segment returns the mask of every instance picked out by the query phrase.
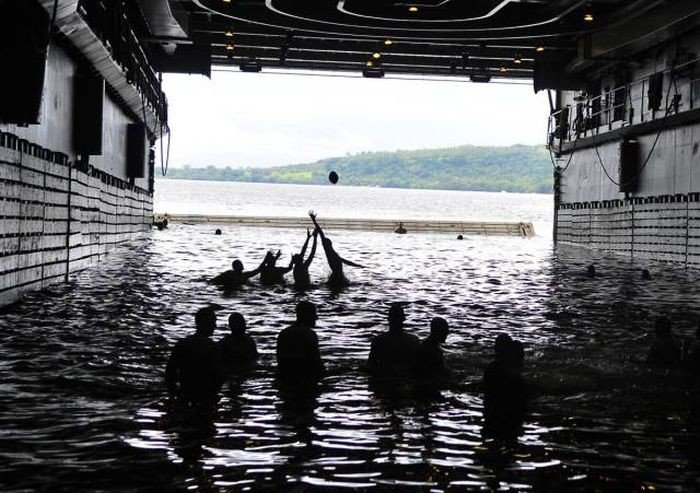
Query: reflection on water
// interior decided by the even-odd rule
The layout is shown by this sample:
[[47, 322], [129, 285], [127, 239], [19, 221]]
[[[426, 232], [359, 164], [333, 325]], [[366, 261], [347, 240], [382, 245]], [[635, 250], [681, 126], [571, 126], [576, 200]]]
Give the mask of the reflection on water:
[[[472, 238], [459, 242], [447, 235], [402, 235], [328, 231], [340, 254], [368, 265], [367, 270], [347, 269], [355, 284], [338, 294], [320, 285], [303, 295], [286, 286], [265, 288], [254, 283], [229, 296], [201, 281], [226, 268], [235, 254], [252, 267], [260, 261], [267, 247], [282, 248], [285, 258], [304, 241], [303, 231], [229, 227], [218, 237], [207, 226], [175, 225], [113, 252], [103, 263], [0, 314], [0, 366], [3, 376], [0, 386], [0, 488], [4, 490], [173, 490], [198, 488], [211, 491], [365, 488], [381, 491], [404, 488], [437, 491], [474, 489], [600, 491], [698, 489], [698, 400], [695, 385], [680, 373], [648, 370], [643, 364], [653, 317], [664, 312], [675, 318], [677, 334], [691, 336], [700, 307], [697, 289], [698, 273], [655, 264], [638, 264], [569, 246], [553, 251], [545, 238]], [[215, 416], [190, 415], [169, 407], [163, 382], [164, 365], [174, 341], [193, 332], [193, 311], [210, 302], [224, 306], [222, 316], [237, 310], [245, 316], [262, 355], [259, 367], [250, 374], [225, 383]], [[370, 338], [384, 328], [388, 301], [407, 301], [407, 329], [425, 338], [433, 315], [445, 317], [453, 328], [445, 346], [447, 363], [454, 371], [456, 381], [432, 400], [386, 399], [374, 393], [361, 367], [368, 354]], [[541, 387], [515, 449], [503, 451], [483, 440], [479, 383], [496, 335], [503, 330], [526, 345], [526, 377]], [[273, 375], [275, 335], [293, 320], [295, 302], [308, 298], [320, 307], [317, 331], [329, 373], [315, 392], [298, 396], [278, 388]], [[321, 280], [326, 270], [322, 252], [311, 267], [312, 279]], [[599, 274], [595, 280], [586, 279], [582, 272], [594, 260]], [[650, 267], [654, 280], [641, 281], [639, 268]], [[217, 339], [228, 333], [221, 316]]]

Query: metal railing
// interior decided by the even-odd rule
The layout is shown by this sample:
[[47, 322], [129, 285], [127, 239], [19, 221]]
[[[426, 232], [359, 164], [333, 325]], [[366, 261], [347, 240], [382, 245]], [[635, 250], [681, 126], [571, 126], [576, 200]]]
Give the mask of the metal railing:
[[78, 11], [85, 21], [90, 27], [125, 73], [129, 83], [133, 84], [141, 94], [145, 105], [156, 114], [160, 122], [167, 125], [167, 100], [162, 90], [160, 80], [151, 65], [134, 30], [134, 26], [146, 26], [135, 6], [128, 1], [120, 0], [79, 0]]
[[[613, 88], [594, 96], [582, 92], [575, 96], [573, 103], [550, 113], [547, 131], [547, 142], [551, 150], [561, 150], [563, 144], [585, 137], [589, 137], [620, 128], [664, 118], [668, 115], [697, 108], [700, 103], [700, 78], [692, 77], [692, 70], [698, 59], [696, 58], [642, 79]], [[650, 91], [653, 77], [663, 75], [662, 81], [656, 91]], [[682, 84], [681, 80], [689, 80]]]

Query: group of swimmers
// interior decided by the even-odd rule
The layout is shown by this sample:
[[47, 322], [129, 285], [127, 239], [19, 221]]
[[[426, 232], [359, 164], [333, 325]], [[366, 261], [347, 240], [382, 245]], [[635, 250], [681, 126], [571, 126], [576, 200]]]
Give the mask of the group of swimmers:
[[[327, 238], [316, 220], [316, 214], [312, 211], [308, 212], [314, 226], [313, 234], [308, 229], [306, 239], [299, 253], [292, 255], [291, 261], [287, 267], [278, 267], [276, 263], [281, 255], [281, 251], [273, 252], [269, 250], [258, 267], [250, 271], [245, 271], [243, 263], [237, 258], [232, 263], [232, 269], [224, 272], [211, 279], [211, 283], [227, 289], [234, 289], [244, 284], [250, 279], [258, 275], [262, 284], [269, 285], [284, 283], [284, 275], [292, 271], [293, 275], [295, 288], [303, 290], [311, 286], [309, 268], [314, 258], [317, 245], [317, 238], [320, 237], [331, 273], [328, 279], [328, 284], [335, 287], [347, 286], [348, 282], [343, 271], [343, 265], [348, 265], [356, 267], [364, 267], [359, 264], [343, 258], [336, 251], [331, 240]], [[313, 237], [313, 242], [308, 258], [304, 258], [309, 242]]]
[[[211, 338], [216, 328], [216, 312], [211, 308], [201, 308], [195, 315], [196, 334], [183, 338], [175, 344], [167, 364], [165, 379], [170, 395], [188, 407], [211, 409], [218, 400], [218, 393], [228, 372], [239, 373], [255, 366], [258, 354], [255, 342], [246, 332], [246, 321], [239, 312], [229, 315], [230, 334], [215, 343]], [[405, 312], [402, 303], [393, 303], [388, 310], [388, 330], [374, 337], [371, 342], [366, 368], [375, 383], [391, 387], [412, 381], [437, 388], [448, 373], [441, 346], [447, 339], [449, 328], [447, 321], [441, 317], [431, 319], [429, 335], [423, 341], [404, 330]], [[525, 415], [526, 398], [522, 381], [523, 345], [504, 334], [496, 338], [495, 359], [488, 367], [484, 375], [485, 431], [491, 436], [515, 437]], [[279, 332], [276, 342], [276, 373], [280, 383], [297, 389], [316, 384], [325, 375], [325, 364], [319, 348], [318, 337], [314, 329], [318, 318], [316, 306], [308, 301], [300, 301], [296, 306], [296, 321]]]

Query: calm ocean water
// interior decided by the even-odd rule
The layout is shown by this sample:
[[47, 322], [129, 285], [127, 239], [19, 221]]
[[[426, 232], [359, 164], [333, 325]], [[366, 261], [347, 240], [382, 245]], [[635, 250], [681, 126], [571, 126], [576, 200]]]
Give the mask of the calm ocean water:
[[360, 187], [273, 184], [255, 183], [209, 182], [184, 180], [161, 180], [157, 182], [154, 211], [162, 213], [182, 214], [276, 216], [304, 217], [311, 208], [325, 217], [379, 219], [442, 219], [486, 221], [533, 222], [538, 234], [551, 236], [552, 211], [553, 195], [541, 194], [528, 194], [395, 189]]
[[[700, 396], [696, 382], [679, 371], [652, 371], [644, 365], [652, 319], [660, 313], [672, 315], [678, 336], [692, 336], [700, 309], [700, 273], [661, 264], [639, 263], [571, 246], [553, 247], [546, 233], [533, 238], [472, 237], [457, 242], [451, 235], [326, 231], [343, 257], [366, 264], [366, 269], [347, 269], [353, 284], [339, 294], [322, 284], [327, 271], [322, 251], [311, 266], [313, 289], [301, 295], [288, 286], [264, 287], [255, 282], [230, 295], [204, 282], [227, 267], [235, 256], [254, 266], [269, 248], [282, 248], [285, 262], [304, 240], [303, 230], [224, 226], [222, 236], [214, 236], [209, 225], [172, 224], [168, 230], [147, 232], [141, 240], [114, 250], [100, 263], [0, 314], [0, 491], [556, 491], [697, 491], [700, 487]], [[322, 215], [415, 218], [441, 217], [528, 220], [547, 226], [550, 196], [198, 183], [188, 192], [186, 182], [160, 182], [156, 209], [165, 212], [301, 215], [313, 207]], [[215, 418], [197, 419], [170, 409], [163, 384], [163, 368], [174, 342], [193, 332], [193, 311], [208, 303], [222, 306], [216, 338], [225, 335], [224, 318], [234, 310], [243, 313], [261, 352], [260, 367], [244, 378], [233, 378], [224, 385]], [[444, 349], [453, 381], [431, 400], [393, 399], [374, 393], [363, 370], [372, 336], [385, 329], [388, 303], [407, 301], [407, 329], [424, 338], [432, 315], [445, 316], [452, 329]], [[525, 377], [538, 386], [522, 433], [514, 450], [500, 450], [481, 436], [482, 404], [479, 383], [496, 335], [504, 332], [524, 342], [526, 350]], [[280, 392], [274, 378], [276, 334], [293, 320], [294, 305], [303, 298], [319, 306], [318, 336], [329, 371], [316, 395], [295, 398]], [[590, 261], [597, 264], [599, 276], [593, 281], [581, 275]], [[640, 280], [641, 267], [651, 269], [653, 281]]]

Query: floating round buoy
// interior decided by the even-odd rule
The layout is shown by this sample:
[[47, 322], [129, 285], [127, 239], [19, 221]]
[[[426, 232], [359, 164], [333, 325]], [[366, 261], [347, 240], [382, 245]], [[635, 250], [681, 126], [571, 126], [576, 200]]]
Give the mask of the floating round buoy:
[[329, 180], [332, 184], [336, 184], [338, 182], [339, 178], [338, 174], [334, 171], [331, 171], [329, 174], [328, 178]]

